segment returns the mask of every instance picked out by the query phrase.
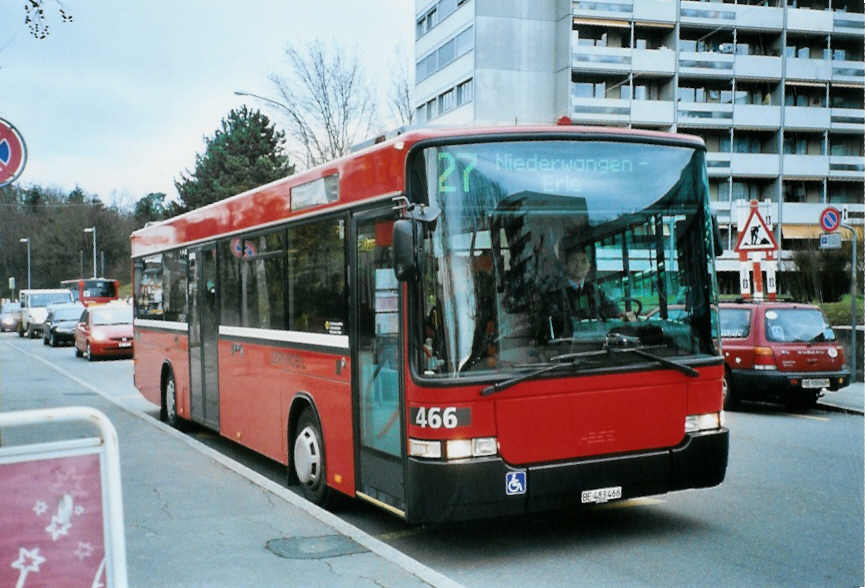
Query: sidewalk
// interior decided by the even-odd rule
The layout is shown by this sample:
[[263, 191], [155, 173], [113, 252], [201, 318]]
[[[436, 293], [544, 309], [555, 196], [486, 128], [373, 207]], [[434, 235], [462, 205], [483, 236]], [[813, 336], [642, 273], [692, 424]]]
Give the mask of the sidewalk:
[[834, 392], [826, 390], [823, 397], [818, 400], [818, 404], [828, 409], [846, 411], [861, 414], [865, 413], [865, 385], [861, 382], [857, 382]]
[[[118, 431], [119, 438], [129, 586], [430, 586], [457, 586], [454, 582], [275, 483], [144, 414], [129, 411], [105, 397], [99, 390], [57, 368], [49, 368], [29, 354], [10, 353], [7, 346], [0, 360], [3, 411], [59, 406], [89, 405], [105, 413]], [[15, 433], [16, 429], [4, 430], [4, 445], [31, 442], [34, 431]]]

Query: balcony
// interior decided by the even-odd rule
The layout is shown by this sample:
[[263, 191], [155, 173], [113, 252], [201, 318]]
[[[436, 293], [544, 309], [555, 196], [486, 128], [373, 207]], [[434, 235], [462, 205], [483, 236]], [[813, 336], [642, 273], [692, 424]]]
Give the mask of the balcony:
[[634, 73], [644, 74], [665, 75], [672, 76], [675, 71], [675, 52], [668, 49], [656, 49], [652, 50], [644, 49], [634, 49], [632, 52], [632, 64]]
[[733, 119], [733, 104], [704, 103], [678, 102], [678, 122], [679, 126], [706, 128], [728, 128], [732, 125]]
[[697, 25], [712, 28], [733, 28], [736, 22], [736, 6], [727, 4], [698, 2], [684, 0], [680, 2], [680, 20], [682, 24]]
[[630, 110], [631, 100], [596, 98], [587, 98], [571, 96], [570, 104], [571, 108], [570, 118], [575, 122], [594, 124], [628, 125], [630, 117]]
[[731, 171], [733, 176], [739, 177], [762, 178], [774, 178], [780, 175], [780, 159], [778, 154], [746, 153], [731, 153]]
[[829, 156], [829, 178], [837, 180], [865, 180], [865, 157], [857, 156]]
[[862, 87], [865, 83], [865, 62], [859, 61], [831, 61], [832, 76], [831, 79], [833, 83], [841, 83], [852, 84]]
[[780, 80], [782, 71], [782, 61], [780, 57], [771, 56], [749, 55], [736, 55], [734, 62], [734, 72], [737, 79], [770, 80]]
[[824, 82], [829, 81], [832, 77], [832, 62], [828, 60], [818, 59], [792, 58], [786, 58], [786, 77], [789, 79], [810, 81], [814, 82], [819, 81]]
[[783, 159], [783, 168], [785, 178], [811, 179], [821, 179], [827, 177], [829, 170], [829, 157], [822, 155], [806, 155], [784, 154]]
[[840, 108], [831, 108], [831, 130], [836, 131], [860, 133], [865, 133], [865, 110], [860, 109]]
[[733, 77], [735, 56], [730, 54], [713, 53], [679, 52], [679, 71], [680, 75], [688, 76], [689, 75], [702, 78], [706, 78], [729, 79]]
[[574, 0], [573, 5], [573, 16], [577, 17], [598, 19], [631, 20], [633, 13], [633, 3], [629, 0]]
[[801, 106], [784, 106], [784, 128], [790, 130], [824, 130], [830, 127], [830, 109], [826, 108]]
[[668, 0], [640, 0], [633, 8], [633, 14], [634, 20], [641, 22], [665, 23], [674, 24], [676, 20], [676, 3]]
[[735, 8], [737, 28], [762, 31], [781, 31], [783, 27], [783, 8], [764, 7], [760, 6], [736, 5]]
[[735, 104], [733, 110], [733, 122], [735, 127], [745, 129], [776, 130], [780, 128], [781, 124], [781, 110], [780, 106], [764, 105]]
[[708, 152], [706, 158], [707, 171], [709, 177], [729, 177], [731, 174], [731, 158], [732, 154], [728, 152]]
[[[783, 205], [783, 221], [784, 225], [791, 224], [818, 224], [821, 212], [826, 208], [826, 203], [793, 203], [785, 202]], [[842, 207], [847, 207], [851, 217], [861, 215], [865, 210], [865, 205], [859, 204], [843, 204], [835, 206]], [[851, 218], [849, 224], [862, 224], [861, 218]], [[849, 231], [839, 230], [845, 239], [848, 238]], [[817, 232], [823, 232], [818, 226]]]
[[865, 36], [865, 14], [841, 12], [837, 11], [833, 13], [833, 33], [838, 34], [849, 35], [861, 37]]
[[803, 32], [815, 34], [820, 33], [827, 34], [833, 31], [834, 25], [832, 12], [824, 10], [819, 10], [787, 8], [787, 31]]
[[674, 109], [674, 102], [670, 101], [660, 101], [636, 100], [631, 103], [631, 124], [638, 125], [668, 127], [673, 125], [675, 116]]
[[576, 46], [572, 53], [572, 65], [573, 69], [583, 72], [612, 73], [627, 74], [631, 72], [631, 49], [587, 46]]

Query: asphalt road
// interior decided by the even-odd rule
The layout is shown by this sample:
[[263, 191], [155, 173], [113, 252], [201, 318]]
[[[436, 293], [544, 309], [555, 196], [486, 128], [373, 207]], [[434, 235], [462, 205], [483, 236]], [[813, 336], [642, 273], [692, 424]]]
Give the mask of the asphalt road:
[[[683, 492], [548, 515], [494, 520], [442, 526], [410, 527], [388, 514], [356, 501], [334, 511], [342, 518], [465, 586], [540, 585], [579, 586], [863, 586], [863, 416], [818, 410], [790, 415], [780, 407], [756, 404], [726, 415], [731, 434], [730, 463], [726, 481], [716, 488]], [[128, 360], [92, 362], [74, 358], [71, 348], [47, 349], [37, 340], [29, 341], [7, 334], [0, 336], [0, 355], [15, 354], [10, 345], [43, 359], [94, 386], [131, 409], [158, 415], [157, 409], [139, 396], [132, 385], [132, 362]], [[285, 479], [282, 467], [208, 431], [194, 428], [189, 434], [276, 481]], [[65, 377], [47, 368], [32, 377], [43, 381]], [[0, 397], [0, 409], [9, 410], [11, 403]], [[28, 393], [24, 390], [11, 390], [11, 395]]]

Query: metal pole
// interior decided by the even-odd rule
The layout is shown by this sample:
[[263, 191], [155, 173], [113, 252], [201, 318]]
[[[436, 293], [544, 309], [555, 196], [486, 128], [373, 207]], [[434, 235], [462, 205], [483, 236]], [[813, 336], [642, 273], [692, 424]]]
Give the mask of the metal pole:
[[96, 227], [94, 224], [93, 231], [93, 279], [97, 279], [97, 270], [96, 247]]
[[100, 250], [101, 271], [101, 274], [104, 279], [105, 273], [105, 261], [104, 250]]
[[28, 279], [28, 289], [31, 289], [31, 255], [30, 242], [28, 238], [27, 243], [27, 257]]
[[850, 361], [851, 383], [855, 382], [856, 374], [857, 355], [856, 336], [857, 316], [856, 318], [857, 302], [856, 296], [857, 288], [857, 274], [856, 270], [857, 258], [857, 235], [852, 226], [843, 223], [839, 226], [851, 231], [852, 247], [851, 280], [850, 292], [851, 300], [851, 330], [850, 353]]
[[84, 272], [83, 268], [84, 262], [84, 256], [83, 249], [79, 251], [80, 255], [80, 265], [79, 278], [83, 280]]

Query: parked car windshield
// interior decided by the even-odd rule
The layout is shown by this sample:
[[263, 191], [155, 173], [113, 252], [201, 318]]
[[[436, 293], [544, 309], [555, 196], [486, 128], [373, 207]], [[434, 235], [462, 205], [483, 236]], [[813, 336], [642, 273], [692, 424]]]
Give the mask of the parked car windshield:
[[71, 302], [72, 300], [70, 293], [67, 291], [63, 292], [49, 293], [34, 294], [29, 297], [29, 307], [44, 307], [53, 304]]
[[131, 324], [132, 320], [132, 310], [130, 306], [127, 308], [105, 308], [95, 309], [91, 311], [93, 325]]
[[14, 302], [3, 303], [1, 311], [0, 312], [6, 313], [15, 311], [20, 309], [20, 303]]
[[808, 342], [835, 341], [834, 333], [820, 310], [816, 309], [770, 309], [765, 312], [766, 337], [769, 341], [780, 342]]
[[81, 308], [64, 308], [60, 309], [55, 309], [53, 312], [53, 319], [55, 322], [64, 321], [74, 321], [79, 319], [82, 313]]
[[721, 336], [724, 338], [743, 338], [748, 336], [750, 331], [750, 319], [751, 311], [748, 309], [740, 309], [720, 308], [720, 320]]

